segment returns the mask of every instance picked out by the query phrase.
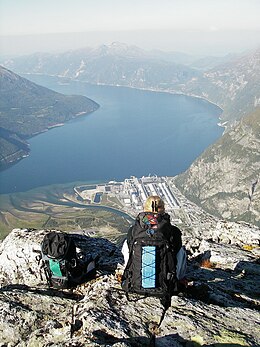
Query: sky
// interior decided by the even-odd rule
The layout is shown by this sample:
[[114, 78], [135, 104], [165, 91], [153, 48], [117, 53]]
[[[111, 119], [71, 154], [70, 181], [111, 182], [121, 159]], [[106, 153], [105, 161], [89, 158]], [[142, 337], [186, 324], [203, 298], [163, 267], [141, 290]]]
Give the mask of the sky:
[[160, 49], [168, 51], [181, 51], [193, 54], [221, 55], [237, 51], [241, 51], [253, 48], [259, 45], [260, 21], [260, 0], [0, 0], [0, 44], [1, 54], [19, 54], [30, 53], [34, 51], [57, 51], [110, 43], [114, 41], [119, 41], [149, 49]]

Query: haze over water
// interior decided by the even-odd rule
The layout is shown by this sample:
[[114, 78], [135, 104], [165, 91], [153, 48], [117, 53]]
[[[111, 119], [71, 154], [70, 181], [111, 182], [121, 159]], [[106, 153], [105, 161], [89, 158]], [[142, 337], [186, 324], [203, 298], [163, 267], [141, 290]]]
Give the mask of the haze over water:
[[187, 169], [197, 156], [220, 136], [224, 130], [216, 125], [221, 111], [218, 107], [203, 100], [180, 95], [153, 92], [119, 87], [95, 86], [78, 82], [72, 82], [67, 85], [58, 84], [59, 79], [54, 77], [32, 76], [26, 76], [35, 82], [65, 94], [79, 94], [87, 96], [97, 102], [101, 106], [97, 111], [89, 115], [70, 122], [61, 127], [54, 128], [29, 140], [31, 151], [29, 156], [10, 168], [0, 173], [0, 193], [8, 193], [22, 191], [45, 185], [78, 181], [97, 181], [122, 180], [133, 175], [139, 177], [150, 174], [156, 174], [160, 176], [173, 176]]

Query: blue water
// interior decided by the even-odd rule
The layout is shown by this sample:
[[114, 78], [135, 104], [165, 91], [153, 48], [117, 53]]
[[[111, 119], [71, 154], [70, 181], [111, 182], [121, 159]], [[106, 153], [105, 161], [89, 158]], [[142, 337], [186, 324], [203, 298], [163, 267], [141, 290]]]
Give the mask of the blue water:
[[86, 95], [100, 104], [100, 108], [95, 112], [39, 135], [29, 140], [31, 151], [29, 156], [10, 168], [0, 173], [0, 193], [8, 193], [28, 190], [39, 186], [78, 181], [93, 181], [122, 180], [133, 175], [139, 177], [150, 174], [173, 176], [187, 169], [197, 156], [212, 143], [221, 136], [223, 129], [217, 126], [218, 118], [221, 112], [219, 108], [203, 100], [180, 95], [152, 92], [120, 87], [94, 86], [78, 82], [73, 82], [68, 85], [58, 85], [58, 78], [42, 76], [29, 76], [31, 80], [65, 94], [77, 94]]
[[101, 198], [103, 194], [104, 193], [96, 193], [95, 195], [94, 202], [96, 203], [100, 203], [101, 202]]

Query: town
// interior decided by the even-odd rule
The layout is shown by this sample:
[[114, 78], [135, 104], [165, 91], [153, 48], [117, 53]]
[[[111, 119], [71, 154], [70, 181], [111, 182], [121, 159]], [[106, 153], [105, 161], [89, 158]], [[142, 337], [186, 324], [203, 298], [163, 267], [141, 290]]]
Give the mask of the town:
[[182, 204], [178, 192], [171, 183], [171, 178], [166, 177], [150, 176], [139, 178], [132, 176], [126, 179], [122, 182], [111, 181], [107, 183], [92, 185], [88, 185], [78, 186], [73, 189], [76, 194], [78, 200], [87, 204], [111, 205], [108, 203], [111, 202], [113, 207], [125, 212], [133, 217], [137, 214], [142, 211], [144, 202], [149, 195], [158, 195], [164, 200], [167, 213], [169, 213], [173, 221], [178, 224], [185, 222], [187, 222], [188, 217], [182, 208]]

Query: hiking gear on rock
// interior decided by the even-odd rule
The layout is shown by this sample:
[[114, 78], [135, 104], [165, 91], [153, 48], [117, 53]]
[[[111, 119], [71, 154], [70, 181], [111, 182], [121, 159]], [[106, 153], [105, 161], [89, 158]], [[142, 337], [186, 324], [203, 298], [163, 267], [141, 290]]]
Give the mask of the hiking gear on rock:
[[[177, 253], [176, 258], [177, 262], [176, 267], [176, 276], [179, 281], [183, 281], [181, 280], [185, 277], [187, 266], [187, 256], [186, 251], [184, 246], [180, 248], [180, 249]], [[129, 250], [127, 242], [127, 240], [125, 240], [122, 246], [121, 252], [122, 252], [124, 259], [124, 264], [126, 265], [128, 261], [129, 257]]]
[[129, 249], [129, 258], [123, 276], [122, 287], [127, 293], [135, 293], [143, 295], [161, 297], [169, 297], [177, 292], [176, 263], [176, 254], [174, 246], [172, 242], [174, 238], [173, 227], [170, 223], [169, 214], [164, 215], [144, 212], [138, 215], [135, 224], [129, 231], [127, 241]]
[[165, 211], [164, 205], [164, 201], [158, 196], [149, 196], [145, 202], [144, 205], [144, 212], [160, 213], [164, 213]]
[[90, 256], [83, 258], [83, 255], [77, 255], [75, 243], [70, 235], [60, 232], [53, 231], [45, 235], [41, 245], [41, 254], [44, 267], [45, 273], [49, 286], [56, 288], [69, 288], [84, 282], [95, 275], [95, 260]]

